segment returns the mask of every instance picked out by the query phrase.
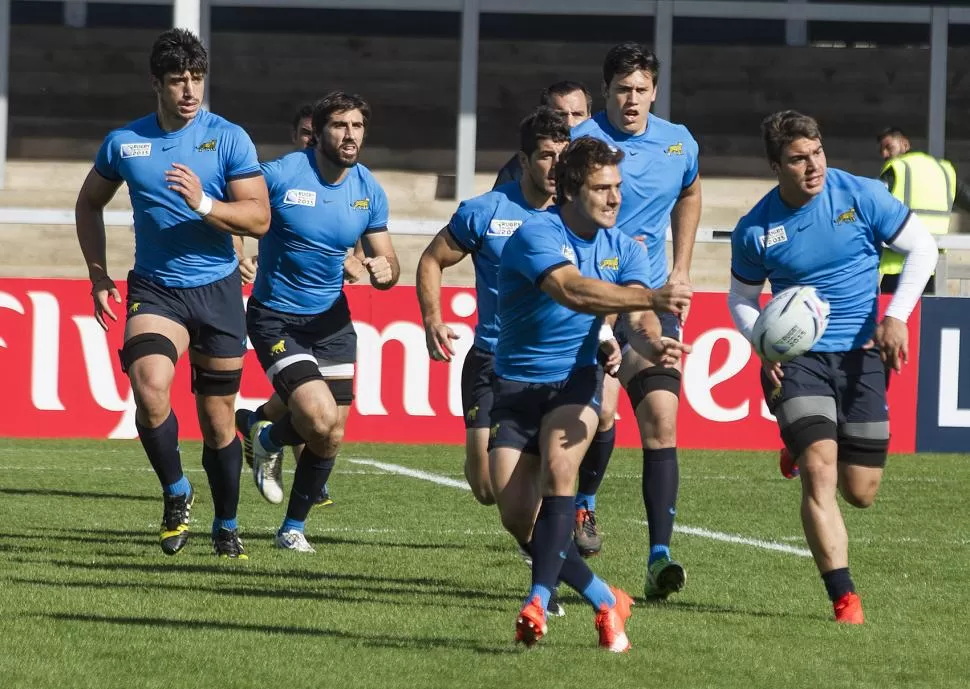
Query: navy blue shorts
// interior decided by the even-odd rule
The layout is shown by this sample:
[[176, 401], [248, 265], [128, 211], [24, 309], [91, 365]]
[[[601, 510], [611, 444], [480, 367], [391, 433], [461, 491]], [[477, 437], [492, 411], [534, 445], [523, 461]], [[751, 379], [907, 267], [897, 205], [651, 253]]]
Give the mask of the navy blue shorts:
[[316, 362], [324, 378], [353, 378], [357, 349], [357, 339], [346, 298], [342, 293], [331, 308], [319, 314], [304, 315], [284, 313], [267, 307], [254, 298], [249, 299], [246, 316], [247, 330], [254, 350], [261, 365], [271, 380], [275, 374], [290, 364], [302, 360], [311, 360]]
[[494, 401], [491, 414], [493, 423], [490, 436], [489, 449], [501, 447], [517, 449], [529, 454], [540, 455], [539, 440], [541, 423], [544, 417], [556, 408], [569, 405], [589, 406], [599, 413], [601, 407], [603, 372], [601, 366], [588, 366], [575, 370], [566, 380], [550, 383], [529, 383], [505, 379], [496, 375], [494, 379]]
[[143, 314], [151, 314], [161, 316], [180, 324], [189, 332], [191, 349], [209, 356], [229, 358], [243, 356], [246, 351], [246, 321], [241, 289], [240, 273], [237, 269], [224, 278], [209, 284], [190, 288], [166, 287], [131, 270], [128, 275], [126, 307], [128, 318]]
[[823, 439], [836, 440], [840, 446], [840, 460], [879, 466], [885, 462], [885, 453], [889, 438], [889, 422], [887, 396], [887, 371], [876, 348], [833, 353], [810, 352], [782, 365], [782, 386], [775, 388], [763, 371], [761, 377], [764, 394], [770, 411], [776, 416], [784, 443], [796, 456], [813, 442]]
[[[661, 325], [661, 335], [679, 341], [681, 340], [682, 330], [679, 317], [671, 313], [666, 312], [656, 313]], [[614, 334], [620, 347], [624, 350], [629, 344], [627, 333], [628, 326], [626, 317], [621, 316], [618, 320], [614, 330]]]
[[465, 429], [486, 428], [491, 427], [492, 410], [494, 402], [493, 380], [494, 376], [494, 354], [476, 346], [472, 346], [465, 358], [462, 369], [461, 382], [462, 403]]

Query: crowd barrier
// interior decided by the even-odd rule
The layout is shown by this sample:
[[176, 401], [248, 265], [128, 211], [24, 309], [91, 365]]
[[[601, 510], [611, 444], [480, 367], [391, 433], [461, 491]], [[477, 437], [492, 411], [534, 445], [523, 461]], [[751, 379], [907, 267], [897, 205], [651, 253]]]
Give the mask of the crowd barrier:
[[[105, 334], [93, 318], [88, 281], [60, 279], [0, 279], [0, 367], [3, 390], [0, 436], [31, 438], [135, 438], [134, 405], [127, 377], [121, 373], [117, 352], [122, 343], [123, 323], [118, 321]], [[356, 395], [345, 438], [352, 441], [460, 444], [463, 440], [460, 395], [460, 372], [465, 353], [471, 345], [476, 314], [473, 289], [443, 288], [443, 316], [459, 336], [457, 357], [450, 363], [429, 361], [414, 288], [402, 285], [384, 293], [365, 286], [350, 286], [347, 292], [358, 337]], [[678, 444], [684, 448], [723, 449], [773, 449], [780, 445], [776, 426], [762, 399], [758, 362], [746, 340], [732, 326], [724, 293], [696, 293], [683, 336], [695, 349], [685, 362]], [[962, 451], [970, 438], [970, 376], [960, 377], [961, 350], [970, 350], [970, 313], [961, 299], [926, 297], [910, 321], [910, 358], [902, 373], [893, 377], [889, 392], [893, 452], [921, 450]], [[183, 438], [200, 438], [190, 389], [188, 364], [185, 357], [178, 366], [172, 397]], [[251, 349], [247, 354], [238, 405], [253, 408], [272, 391]], [[617, 442], [622, 447], [639, 447], [638, 432], [627, 400], [621, 394]], [[969, 336], [960, 339], [965, 326]]]

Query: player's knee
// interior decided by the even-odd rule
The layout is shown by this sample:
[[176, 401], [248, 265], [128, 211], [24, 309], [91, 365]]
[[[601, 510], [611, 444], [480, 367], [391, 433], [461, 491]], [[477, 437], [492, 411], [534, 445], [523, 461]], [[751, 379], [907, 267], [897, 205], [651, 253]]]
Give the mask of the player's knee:
[[527, 515], [524, 511], [510, 508], [500, 510], [501, 521], [503, 526], [514, 538], [520, 542], [528, 542], [532, 529], [532, 514]]
[[616, 408], [614, 405], [611, 409], [603, 408], [600, 412], [598, 422], [597, 432], [605, 432], [610, 430], [615, 424]]
[[233, 398], [224, 396], [203, 396], [197, 408], [200, 428], [205, 444], [210, 447], [218, 449], [227, 446], [236, 435]]
[[492, 489], [488, 468], [487, 457], [484, 464], [473, 457], [466, 457], [466, 461], [464, 467], [464, 472], [466, 479], [476, 501], [483, 505], [493, 505], [496, 501]]
[[845, 500], [854, 507], [862, 509], [868, 508], [874, 503], [876, 495], [875, 491], [858, 490], [856, 488], [843, 485], [840, 492]]

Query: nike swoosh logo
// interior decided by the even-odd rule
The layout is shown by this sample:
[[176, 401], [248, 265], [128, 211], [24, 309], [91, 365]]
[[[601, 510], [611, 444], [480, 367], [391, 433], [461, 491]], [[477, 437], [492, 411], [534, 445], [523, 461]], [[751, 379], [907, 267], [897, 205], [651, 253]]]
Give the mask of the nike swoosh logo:
[[334, 200], [323, 199], [322, 202], [324, 204], [330, 204], [334, 202]]
[[173, 145], [166, 147], [162, 147], [162, 151], [167, 151], [172, 149], [176, 147], [178, 145]]

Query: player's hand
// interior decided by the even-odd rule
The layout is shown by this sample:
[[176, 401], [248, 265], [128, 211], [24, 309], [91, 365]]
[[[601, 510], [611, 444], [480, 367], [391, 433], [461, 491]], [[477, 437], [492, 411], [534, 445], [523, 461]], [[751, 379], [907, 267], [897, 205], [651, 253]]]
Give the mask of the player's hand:
[[763, 371], [775, 388], [780, 387], [784, 376], [780, 362], [771, 362], [766, 360], [762, 360], [762, 367]]
[[685, 354], [690, 353], [692, 349], [691, 345], [682, 342], [676, 339], [662, 336], [657, 340], [650, 341], [655, 353], [648, 359], [653, 363], [660, 366], [669, 367], [673, 367], [682, 359]]
[[357, 283], [366, 271], [364, 264], [353, 253], [349, 253], [345, 258], [343, 266], [344, 278], [346, 282], [352, 284]]
[[243, 284], [252, 284], [256, 278], [258, 257], [259, 256], [255, 255], [248, 258], [244, 256], [239, 258], [239, 268]]
[[904, 322], [892, 317], [885, 317], [876, 329], [873, 341], [863, 348], [871, 348], [873, 344], [879, 348], [881, 360], [898, 373], [901, 372], [903, 363], [908, 363], [908, 329]]
[[689, 284], [679, 283], [670, 283], [659, 289], [653, 290], [653, 310], [669, 312], [681, 317], [688, 311], [692, 295], [692, 288]]
[[200, 178], [188, 167], [180, 163], [173, 163], [172, 168], [164, 172], [168, 188], [180, 194], [193, 211], [200, 207], [204, 194]]
[[91, 293], [94, 304], [94, 315], [96, 320], [103, 330], [107, 331], [109, 327], [105, 319], [105, 315], [112, 321], [117, 321], [117, 317], [112, 310], [109, 301], [109, 296], [116, 303], [121, 304], [121, 299], [120, 294], [114, 282], [109, 276], [106, 275], [92, 282], [92, 288]]
[[[669, 285], [679, 284], [686, 285], [692, 288], [692, 284], [689, 276], [686, 272], [675, 270], [670, 273], [667, 283]], [[680, 315], [680, 323], [682, 327], [685, 323], [689, 312], [690, 305], [689, 302], [687, 306]]]
[[361, 262], [370, 274], [372, 284], [376, 286], [389, 284], [392, 280], [393, 274], [390, 264], [385, 256], [377, 256], [375, 257], [366, 257]]
[[460, 337], [449, 327], [442, 323], [425, 326], [426, 334], [426, 343], [429, 355], [432, 360], [450, 362], [455, 353], [454, 349], [452, 345], [452, 340], [456, 340]]
[[597, 354], [597, 359], [603, 367], [606, 373], [616, 378], [622, 359], [622, 350], [618, 342], [614, 337], [600, 342]]

